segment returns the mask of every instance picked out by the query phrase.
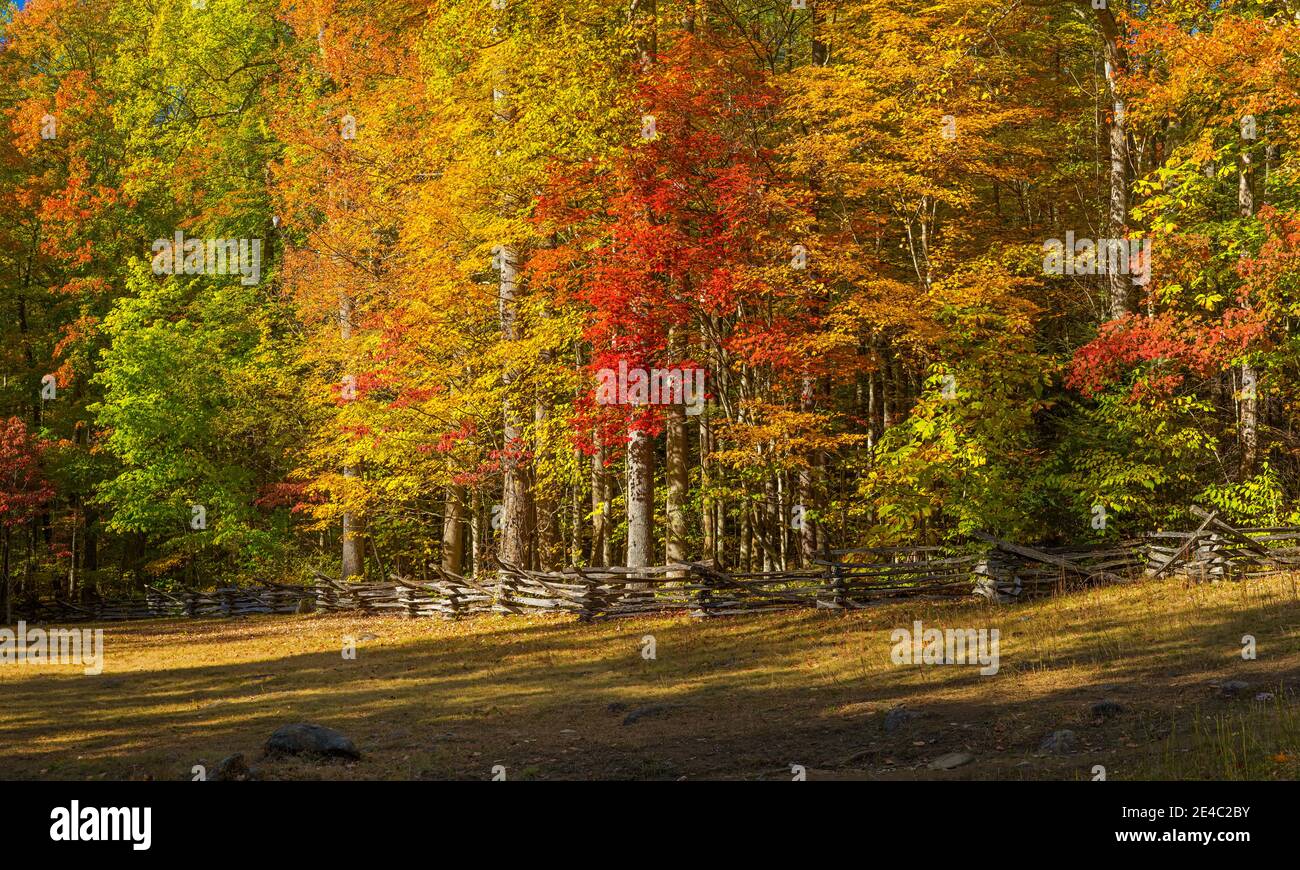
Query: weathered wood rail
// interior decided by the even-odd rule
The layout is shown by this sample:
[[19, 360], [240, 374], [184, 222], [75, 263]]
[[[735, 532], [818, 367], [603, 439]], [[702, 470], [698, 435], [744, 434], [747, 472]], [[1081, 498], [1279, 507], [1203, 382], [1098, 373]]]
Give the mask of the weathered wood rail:
[[143, 598], [110, 599], [96, 598], [75, 602], [58, 599], [19, 600], [15, 602], [15, 616], [32, 622], [49, 623], [80, 621], [115, 621], [175, 617], [230, 617], [257, 614], [275, 614], [294, 613], [303, 609], [303, 602], [312, 603], [315, 597], [312, 589], [264, 582], [257, 587], [226, 587], [204, 592], [184, 592], [172, 594], [154, 589], [147, 590]]
[[866, 548], [829, 551], [807, 569], [756, 573], [730, 572], [699, 562], [640, 568], [572, 568], [556, 572], [538, 572], [501, 562], [490, 581], [463, 577], [435, 568], [436, 579], [393, 578], [390, 582], [346, 584], [321, 576], [310, 587], [263, 583], [256, 587], [170, 594], [150, 589], [143, 598], [70, 602], [58, 600], [16, 602], [16, 616], [33, 622], [104, 621], [172, 617], [220, 617], [301, 612], [312, 610], [421, 618], [452, 618], [481, 613], [571, 613], [584, 620], [673, 611], [708, 617], [800, 608], [843, 610], [863, 608], [903, 598], [941, 599], [980, 595], [999, 602], [1035, 597], [1085, 585], [1129, 581], [1142, 577], [1178, 576], [1195, 581], [1217, 581], [1255, 573], [1300, 570], [1300, 527], [1233, 528], [1213, 513], [1191, 509], [1200, 523], [1194, 531], [1159, 531], [1141, 537], [1076, 547], [1034, 548], [979, 534], [974, 537], [988, 546], [980, 553], [960, 553], [937, 547]]

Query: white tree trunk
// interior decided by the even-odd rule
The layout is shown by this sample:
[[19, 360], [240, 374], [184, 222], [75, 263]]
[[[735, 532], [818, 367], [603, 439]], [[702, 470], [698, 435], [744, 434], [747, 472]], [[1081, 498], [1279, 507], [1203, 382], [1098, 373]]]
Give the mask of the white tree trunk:
[[654, 499], [654, 447], [652, 439], [640, 430], [631, 433], [627, 453], [627, 494], [628, 534], [626, 563], [628, 567], [645, 567], [652, 564], [654, 555], [654, 536], [653, 521]]
[[[1109, 8], [1094, 9], [1103, 42], [1105, 70], [1108, 94], [1111, 101], [1111, 111], [1108, 126], [1109, 154], [1109, 186], [1108, 231], [1111, 238], [1126, 238], [1129, 203], [1129, 150], [1127, 136], [1126, 104], [1118, 88], [1118, 78], [1126, 63], [1126, 54], [1117, 22]], [[1110, 270], [1108, 274], [1110, 316], [1115, 320], [1131, 311], [1131, 278], [1121, 270]]]
[[[342, 519], [342, 535], [341, 574], [343, 583], [364, 575], [364, 552], [362, 534], [362, 525], [358, 517], [349, 512], [344, 512]], [[354, 301], [344, 293], [340, 296], [340, 334], [345, 348], [351, 338]], [[345, 480], [351, 480], [358, 477], [358, 469], [351, 464], [343, 466], [342, 473]], [[344, 384], [355, 383], [354, 376], [350, 371], [344, 377]]]

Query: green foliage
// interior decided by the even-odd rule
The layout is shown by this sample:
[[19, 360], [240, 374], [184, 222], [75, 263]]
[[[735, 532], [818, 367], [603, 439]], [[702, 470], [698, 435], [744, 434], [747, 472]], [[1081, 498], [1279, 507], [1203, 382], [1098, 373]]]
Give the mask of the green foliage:
[[[226, 283], [176, 277], [160, 281], [141, 263], [127, 285], [132, 294], [119, 303], [103, 324], [108, 343], [94, 381], [104, 398], [90, 408], [106, 431], [103, 447], [117, 459], [120, 469], [97, 487], [96, 502], [112, 509], [107, 527], [114, 532], [144, 532], [167, 556], [223, 555], [242, 572], [253, 574], [283, 562], [291, 545], [287, 507], [260, 508], [288, 473], [285, 461], [303, 442], [305, 421], [295, 419], [296, 396], [292, 347], [284, 335], [287, 312], [260, 290], [231, 279]], [[191, 528], [193, 505], [206, 511], [206, 529]]]

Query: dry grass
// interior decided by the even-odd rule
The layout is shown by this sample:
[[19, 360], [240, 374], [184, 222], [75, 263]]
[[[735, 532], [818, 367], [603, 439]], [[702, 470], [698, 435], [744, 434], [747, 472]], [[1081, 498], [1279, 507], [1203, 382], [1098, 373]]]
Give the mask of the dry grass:
[[[457, 623], [312, 616], [219, 621], [174, 620], [105, 625], [105, 673], [88, 677], [72, 666], [0, 665], [0, 776], [7, 778], [189, 778], [191, 767], [240, 751], [256, 762], [266, 737], [280, 724], [304, 720], [332, 726], [351, 736], [365, 755], [361, 762], [258, 761], [258, 774], [267, 779], [489, 778], [492, 765], [505, 764], [509, 778], [788, 778], [791, 764], [805, 765], [811, 778], [1091, 778], [1093, 765], [1106, 765], [1109, 778], [1297, 778], [1300, 732], [1295, 691], [1300, 673], [1300, 602], [1294, 577], [1209, 586], [1167, 581], [1084, 591], [1021, 605], [900, 603], [843, 615], [795, 612], [701, 622], [680, 616], [581, 624], [563, 618], [488, 617]], [[890, 631], [919, 619], [930, 627], [999, 628], [1002, 670], [989, 678], [965, 666], [898, 667], [890, 662]], [[1075, 752], [1044, 757], [1035, 754], [1045, 734], [1064, 727], [1077, 733]], [[953, 750], [971, 752], [975, 761], [947, 773], [928, 770], [925, 762]], [[922, 715], [895, 732], [882, 729], [884, 713], [900, 704]], [[1251, 688], [1240, 698], [1220, 698], [1213, 681], [1243, 679]], [[1091, 715], [1092, 703], [1115, 698], [1126, 711], [1104, 721]], [[625, 726], [625, 712], [653, 703], [668, 709]], [[344, 634], [362, 638], [355, 662], [340, 656]], [[1258, 660], [1241, 659], [1242, 635], [1258, 639]], [[647, 633], [656, 639], [657, 659], [643, 660], [639, 645]], [[1254, 701], [1260, 690], [1275, 693], [1273, 702]]]

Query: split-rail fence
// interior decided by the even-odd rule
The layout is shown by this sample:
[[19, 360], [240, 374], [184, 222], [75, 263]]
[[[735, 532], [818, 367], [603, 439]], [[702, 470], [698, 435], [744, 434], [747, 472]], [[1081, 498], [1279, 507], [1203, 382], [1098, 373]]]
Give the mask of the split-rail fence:
[[1029, 547], [982, 534], [973, 536], [979, 552], [961, 552], [930, 546], [831, 550], [804, 569], [737, 573], [699, 562], [640, 568], [602, 567], [540, 572], [501, 562], [491, 579], [464, 577], [433, 567], [436, 579], [391, 578], [389, 582], [345, 583], [318, 575], [313, 585], [295, 586], [265, 582], [256, 586], [170, 593], [150, 588], [142, 598], [66, 601], [55, 599], [17, 601], [14, 616], [34, 622], [102, 621], [178, 617], [225, 617], [319, 611], [422, 618], [454, 618], [474, 614], [570, 613], [583, 620], [673, 611], [708, 617], [800, 608], [843, 610], [863, 608], [902, 598], [955, 598], [977, 595], [1003, 603], [1089, 585], [1173, 576], [1212, 582], [1267, 572], [1300, 571], [1300, 527], [1235, 528], [1211, 512], [1191, 508], [1198, 526], [1190, 531], [1159, 531], [1141, 537], [1073, 547]]

